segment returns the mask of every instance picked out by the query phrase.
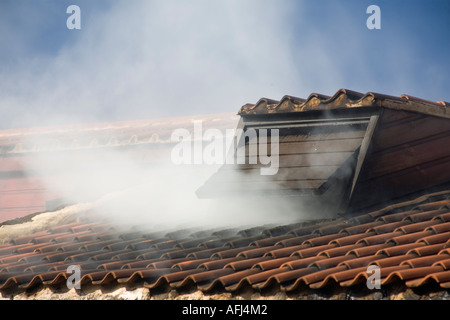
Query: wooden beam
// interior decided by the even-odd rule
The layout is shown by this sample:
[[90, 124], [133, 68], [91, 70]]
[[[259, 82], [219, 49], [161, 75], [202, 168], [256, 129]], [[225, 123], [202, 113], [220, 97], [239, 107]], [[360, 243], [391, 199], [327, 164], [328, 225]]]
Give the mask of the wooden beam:
[[370, 119], [367, 129], [360, 147], [360, 151], [359, 152], [356, 166], [349, 198], [351, 200], [355, 187], [358, 182], [360, 175], [360, 173], [363, 167], [369, 148], [371, 144], [372, 138], [379, 120], [380, 115], [373, 115]]

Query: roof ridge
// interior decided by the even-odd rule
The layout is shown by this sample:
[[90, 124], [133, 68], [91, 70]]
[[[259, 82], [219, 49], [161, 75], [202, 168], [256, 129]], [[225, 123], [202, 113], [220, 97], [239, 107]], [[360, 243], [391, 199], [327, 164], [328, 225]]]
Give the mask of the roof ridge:
[[399, 103], [410, 106], [417, 104], [435, 107], [444, 108], [444, 114], [447, 115], [446, 108], [450, 106], [450, 103], [446, 102], [442, 100], [435, 102], [405, 94], [399, 96], [395, 96], [373, 92], [362, 93], [345, 88], [341, 88], [331, 96], [318, 93], [312, 93], [305, 99], [287, 95], [283, 96], [282, 100], [277, 100], [263, 97], [255, 104], [248, 103], [242, 106], [238, 112], [239, 115], [263, 114], [272, 113], [301, 112], [313, 110], [324, 110], [340, 108], [346, 108], [379, 106], [390, 107], [389, 103], [386, 105], [382, 102], [392, 102]]

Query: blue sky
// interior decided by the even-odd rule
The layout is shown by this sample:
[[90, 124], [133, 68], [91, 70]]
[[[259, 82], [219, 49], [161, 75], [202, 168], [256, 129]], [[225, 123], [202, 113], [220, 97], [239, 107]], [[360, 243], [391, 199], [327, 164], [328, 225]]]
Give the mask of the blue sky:
[[[8, 128], [93, 121], [111, 121], [237, 111], [244, 103], [257, 101], [262, 96], [279, 100], [285, 94], [303, 97], [315, 92], [331, 95], [341, 87], [363, 92], [371, 91], [394, 95], [407, 94], [435, 101], [442, 100], [450, 101], [450, 66], [449, 62], [450, 18], [450, 1], [400, 0], [381, 1], [349, 0], [292, 0], [190, 1], [158, 0], [154, 1], [0, 0], [0, 128]], [[67, 30], [66, 25], [66, 8], [73, 3], [81, 8], [81, 30]], [[366, 27], [367, 7], [373, 3], [381, 8], [381, 30], [370, 30]]]

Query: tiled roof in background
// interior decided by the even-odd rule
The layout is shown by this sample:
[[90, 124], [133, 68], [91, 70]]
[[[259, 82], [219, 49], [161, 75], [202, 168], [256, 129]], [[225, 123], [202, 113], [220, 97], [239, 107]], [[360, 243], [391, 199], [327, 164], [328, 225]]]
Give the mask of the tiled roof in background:
[[[194, 129], [194, 121], [201, 121], [202, 129], [234, 130], [239, 119], [235, 113], [222, 113], [155, 119], [101, 123], [94, 123], [5, 130], [0, 130], [0, 223], [12, 219], [23, 217], [29, 214], [51, 210], [59, 206], [65, 195], [60, 193], [60, 188], [50, 188], [56, 184], [65, 184], [84, 189], [84, 183], [68, 180], [67, 173], [78, 172], [81, 177], [84, 166], [98, 166], [85, 175], [87, 180], [105, 168], [102, 158], [107, 159], [106, 152], [117, 152], [145, 168], [151, 168], [157, 163], [170, 163], [171, 151], [176, 142], [171, 140], [171, 135], [175, 129], [184, 129], [192, 133]], [[50, 170], [42, 170], [42, 163], [52, 164]], [[111, 178], [121, 170], [113, 169], [110, 173]], [[104, 193], [112, 192], [105, 189]]]
[[244, 289], [258, 291], [273, 288], [289, 293], [334, 287], [349, 288], [365, 284], [368, 277], [366, 270], [370, 264], [380, 267], [382, 288], [394, 283], [400, 283], [410, 288], [425, 287], [430, 284], [445, 289], [450, 289], [450, 191], [443, 191], [352, 218], [340, 218], [329, 220], [304, 222], [275, 226], [262, 226], [244, 229], [188, 229], [171, 232], [148, 232], [136, 230], [122, 230], [111, 224], [97, 221], [72, 222], [49, 228], [32, 234], [14, 238], [0, 245], [0, 291], [3, 295], [39, 287], [64, 288], [68, 275], [66, 271], [69, 265], [78, 265], [81, 269], [81, 287], [113, 285], [130, 287], [143, 286], [150, 289], [150, 293], [171, 290], [200, 290], [204, 292], [239, 292]]
[[18, 129], [0, 130], [0, 155], [19, 154], [30, 152], [40, 152], [60, 150], [77, 150], [145, 144], [171, 143], [171, 134], [175, 129], [184, 128], [192, 132], [194, 121], [201, 121], [204, 129], [213, 128], [222, 130], [235, 128], [239, 117], [234, 113], [211, 114], [166, 118], [98, 123], [92, 123]]
[[381, 106], [396, 109], [411, 111], [417, 111], [431, 115], [435, 115], [450, 118], [450, 113], [449, 109], [450, 103], [445, 101], [434, 102], [404, 94], [399, 97], [376, 93], [369, 92], [365, 94], [346, 89], [340, 89], [331, 97], [326, 95], [315, 93], [310, 94], [308, 98], [304, 99], [287, 95], [280, 100], [262, 98], [255, 104], [248, 103], [240, 108], [239, 115], [251, 115], [279, 113], [302, 112], [316, 110], [327, 110], [339, 108], [376, 107]]

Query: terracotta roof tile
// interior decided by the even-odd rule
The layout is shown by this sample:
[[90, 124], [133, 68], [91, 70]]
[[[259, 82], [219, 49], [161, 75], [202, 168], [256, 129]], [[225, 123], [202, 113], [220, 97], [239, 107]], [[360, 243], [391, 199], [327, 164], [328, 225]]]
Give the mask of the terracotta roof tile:
[[158, 279], [162, 276], [169, 273], [174, 272], [173, 270], [169, 269], [156, 269], [150, 270], [140, 269], [132, 273], [128, 278], [124, 277], [122, 278], [118, 278], [117, 281], [119, 283], [125, 283], [129, 284], [136, 283], [142, 281], [145, 283], [149, 283], [153, 282]]
[[224, 244], [226, 246], [228, 246], [232, 248], [238, 248], [247, 246], [256, 241], [259, 240], [267, 238], [268, 237], [264, 234], [260, 234], [262, 235], [251, 236], [242, 238], [237, 238], [239, 239], [229, 241]]
[[406, 234], [408, 233], [412, 233], [422, 231], [426, 229], [426, 228], [440, 222], [434, 219], [433, 220], [429, 220], [421, 222], [404, 225], [394, 230], [395, 231], [401, 231]]
[[[345, 287], [349, 287], [354, 286], [363, 282], [366, 282], [370, 275], [368, 275], [366, 271], [361, 271], [363, 272], [358, 273], [354, 278], [349, 280], [343, 281], [340, 284], [340, 286]], [[386, 277], [394, 272], [401, 270], [409, 269], [409, 266], [405, 265], [394, 265], [396, 266], [388, 267], [384, 267], [380, 268], [380, 275], [381, 279], [386, 278]]]
[[401, 245], [415, 242], [427, 237], [428, 236], [433, 234], [433, 232], [431, 231], [423, 231], [419, 232], [411, 233], [394, 237], [387, 241], [395, 244], [396, 245]]
[[249, 285], [253, 285], [267, 281], [269, 278], [275, 275], [283, 273], [289, 270], [285, 267], [281, 267], [279, 268], [271, 269], [266, 271], [262, 271], [248, 276], [242, 279]]
[[327, 249], [318, 253], [319, 256], [325, 256], [329, 258], [340, 256], [347, 254], [352, 254], [356, 256], [359, 256], [356, 249], [361, 247], [364, 245], [360, 244], [349, 244], [351, 245], [339, 246], [341, 247], [336, 247], [329, 249]]
[[267, 246], [269, 247], [255, 248], [254, 248], [242, 251], [236, 256], [240, 257], [239, 256], [243, 257], [247, 259], [259, 257], [265, 256], [264, 255], [271, 251], [280, 248], [276, 246]]
[[297, 289], [302, 286], [310, 286], [310, 285], [318, 282], [322, 282], [326, 277], [332, 274], [343, 271], [347, 269], [345, 266], [340, 266], [332, 268], [314, 272], [301, 277], [296, 280], [292, 285], [281, 288], [288, 292], [293, 291]]
[[[425, 244], [420, 242], [416, 242], [414, 243], [410, 243], [401, 245], [392, 245], [386, 248], [378, 250], [376, 254], [377, 255], [384, 255], [389, 257], [393, 256], [402, 255], [407, 253], [414, 249], [424, 246]], [[391, 243], [395, 244], [395, 242]]]
[[365, 267], [359, 267], [361, 268], [356, 268], [347, 270], [339, 271], [329, 275], [321, 282], [317, 282], [310, 285], [311, 288], [315, 289], [319, 289], [325, 287], [329, 285], [336, 284], [352, 279], [354, 279], [359, 273], [364, 272], [368, 269]]
[[194, 269], [198, 267], [209, 260], [208, 258], [203, 258], [205, 259], [198, 259], [183, 261], [175, 264], [170, 268], [174, 268], [180, 270], [185, 270]]
[[410, 224], [410, 222], [404, 220], [400, 220], [402, 221], [393, 222], [375, 226], [372, 228], [368, 229], [368, 231], [372, 231], [376, 233], [376, 234], [380, 234], [384, 233], [393, 232], [397, 230], [399, 228], [406, 225]]
[[406, 264], [414, 268], [420, 267], [429, 266], [433, 265], [435, 262], [448, 259], [448, 257], [441, 255], [429, 255], [431, 256], [418, 257], [407, 260], [402, 262], [401, 265]]
[[349, 259], [338, 264], [340, 265], [337, 266], [345, 266], [348, 268], [357, 268], [365, 266], [367, 267], [368, 266], [373, 262], [383, 258], [383, 256], [375, 256], [369, 255], [371, 256], [367, 256]]
[[318, 246], [301, 249], [296, 251], [291, 254], [291, 256], [295, 257], [306, 258], [318, 255], [322, 251], [336, 247], [336, 245], [330, 244], [326, 244], [324, 245]]
[[396, 212], [375, 213], [376, 221], [367, 214], [363, 218], [353, 217], [347, 223], [344, 219], [285, 225], [278, 228], [265, 226], [246, 229], [242, 232], [235, 229], [204, 231], [187, 229], [180, 232], [147, 234], [136, 232], [119, 232], [107, 223], [103, 228], [101, 223], [71, 223], [54, 227], [34, 235], [20, 237], [0, 246], [0, 290], [25, 290], [39, 285], [54, 286], [63, 284], [67, 278], [66, 269], [72, 264], [78, 264], [82, 271], [81, 285], [100, 286], [114, 283], [120, 285], [142, 285], [150, 289], [169, 290], [173, 288], [197, 288], [204, 291], [215, 290], [234, 291], [249, 288], [260, 290], [273, 286], [286, 291], [298, 290], [302, 288], [317, 289], [338, 285], [345, 287], [353, 286], [367, 280], [367, 266], [374, 265], [379, 266], [383, 285], [400, 281], [411, 287], [418, 287], [434, 282], [445, 288], [450, 286], [448, 271], [450, 267], [450, 226], [442, 207], [448, 205], [448, 201], [438, 200], [421, 204], [414, 203], [414, 211], [409, 204], [396, 207]]
[[419, 111], [434, 115], [446, 116], [448, 103], [443, 101], [434, 102], [404, 94], [398, 97], [384, 94], [369, 92], [365, 94], [346, 89], [340, 89], [331, 96], [315, 93], [310, 94], [307, 99], [293, 98], [285, 95], [280, 101], [266, 98], [262, 98], [255, 104], [248, 103], [242, 106], [238, 113], [242, 116], [248, 116], [264, 114], [305, 112], [317, 110], [330, 110], [342, 108], [382, 107], [395, 109]]
[[420, 278], [432, 273], [443, 271], [444, 270], [440, 267], [436, 266], [437, 267], [423, 267], [408, 269], [397, 271], [392, 273], [387, 276], [385, 280], [382, 281], [382, 285], [401, 280], [402, 281], [410, 280]]
[[345, 261], [352, 260], [356, 258], [352, 255], [346, 255], [344, 256], [339, 256], [331, 258], [316, 261], [316, 262], [311, 263], [308, 267], [312, 268], [316, 268], [320, 270], [329, 269], [327, 268], [335, 267]]
[[230, 258], [220, 259], [210, 260], [201, 264], [199, 267], [199, 268], [203, 268], [207, 270], [211, 270], [220, 268], [224, 268], [227, 265], [233, 262], [236, 262], [244, 259], [240, 257], [232, 257]]
[[440, 253], [442, 249], [443, 249], [447, 246], [446, 245], [445, 243], [440, 243], [433, 245], [423, 246], [409, 250], [407, 253], [408, 254], [414, 254], [418, 256], [425, 256]]
[[295, 237], [288, 235], [281, 235], [281, 236], [265, 238], [263, 239], [254, 241], [249, 244], [252, 246], [259, 247], [263, 247], [276, 245], [280, 243], [281, 246], [280, 240], [281, 241], [289, 239], [293, 239]]
[[[185, 258], [171, 259], [158, 259], [160, 258], [153, 259], [141, 260], [137, 260], [137, 262], [143, 262], [144, 265], [145, 263], [145, 268], [153, 269], [170, 268], [177, 264], [177, 263], [184, 262], [189, 260], [188, 258], [184, 257]], [[136, 259], [133, 260], [136, 261]], [[126, 265], [122, 266], [125, 267], [125, 266]], [[136, 267], [138, 266], [133, 266]]]
[[428, 283], [433, 282], [439, 284], [439, 283], [443, 284], [445, 283], [450, 284], [450, 271], [441, 271], [443, 272], [438, 272], [432, 273], [418, 279], [417, 279], [406, 281], [406, 285], [413, 288], [416, 287], [424, 286]]
[[153, 282], [150, 282], [144, 286], [153, 289], [161, 287], [166, 287], [171, 283], [181, 281], [190, 275], [202, 272], [204, 271], [201, 269], [189, 269], [191, 270], [182, 271], [178, 271], [163, 275]]
[[357, 225], [350, 227], [343, 228], [340, 232], [349, 235], [355, 235], [363, 233], [377, 226], [383, 225], [383, 222], [381, 221], [373, 221], [366, 223]]
[[289, 256], [293, 253], [302, 249], [309, 248], [310, 246], [306, 244], [300, 244], [302, 245], [284, 247], [275, 249], [265, 253], [265, 256], [268, 256], [274, 258], [288, 257]]
[[420, 222], [432, 219], [433, 218], [439, 216], [444, 213], [446, 213], [449, 211], [446, 209], [437, 209], [439, 210], [434, 210], [416, 213], [408, 216], [407, 218], [406, 216], [406, 220], [410, 220], [414, 222]]
[[276, 242], [275, 245], [280, 245], [284, 247], [294, 246], [301, 245], [307, 240], [315, 236], [311, 234], [302, 236], [295, 237], [291, 237], [287, 239]]
[[246, 269], [241, 271], [218, 277], [218, 278], [209, 283], [205, 285], [199, 286], [199, 289], [203, 291], [208, 291], [218, 287], [222, 289], [226, 289], [227, 288], [230, 292], [234, 289], [233, 285], [237, 285], [240, 281], [250, 275], [258, 273], [259, 271], [255, 269]]
[[285, 257], [281, 258], [277, 258], [271, 259], [265, 261], [259, 262], [253, 265], [252, 268], [259, 268], [259, 269], [264, 271], [280, 267], [281, 266], [288, 262], [297, 260], [297, 258], [293, 257]]
[[436, 244], [441, 243], [447, 242], [450, 237], [450, 232], [444, 232], [446, 233], [441, 233], [424, 237], [419, 240], [418, 241], [426, 243], [428, 245]]
[[389, 245], [384, 243], [380, 244], [373, 245], [367, 246], [361, 246], [364, 244], [360, 243], [356, 245], [353, 245], [358, 247], [353, 249], [352, 249], [347, 252], [346, 254], [352, 254], [357, 257], [362, 257], [371, 255], [375, 255], [381, 250], [389, 247]]
[[255, 265], [262, 262], [269, 260], [269, 258], [267, 257], [258, 257], [256, 258], [250, 258], [241, 259], [238, 261], [231, 262], [224, 266], [226, 268], [230, 268], [236, 271], [240, 271], [244, 269], [251, 268]]
[[302, 269], [290, 270], [281, 272], [279, 273], [273, 274], [265, 281], [258, 284], [254, 285], [254, 288], [259, 289], [263, 289], [275, 284], [279, 285], [282, 290], [289, 286], [290, 283], [303, 276], [310, 274], [316, 270], [309, 268], [304, 268]]
[[368, 244], [363, 241], [361, 241], [361, 240], [376, 234], [373, 232], [366, 232], [364, 233], [360, 233], [343, 237], [341, 238], [335, 239], [331, 241], [330, 242], [331, 245], [336, 245], [343, 246], [353, 244], [358, 244], [360, 243], [364, 245]]
[[142, 260], [136, 261], [135, 259], [131, 259], [129, 260], [124, 260], [112, 262], [110, 262], [98, 265], [97, 269], [110, 270], [126, 268], [130, 268], [128, 269], [139, 267], [145, 267], [155, 260]]
[[319, 256], [315, 255], [317, 256], [312, 256], [307, 258], [297, 259], [287, 262], [281, 265], [282, 267], [286, 266], [293, 270], [305, 268], [317, 261], [326, 259], [326, 256]]
[[450, 259], [448, 258], [446, 259], [442, 259], [444, 260], [434, 262], [433, 265], [434, 266], [436, 265], [441, 267], [445, 270], [450, 270]]
[[438, 220], [442, 221], [443, 222], [450, 222], [450, 212], [446, 213], [440, 215], [433, 218], [433, 221]]
[[344, 234], [336, 233], [337, 234], [333, 234], [322, 236], [317, 237], [310, 239], [309, 239], [303, 242], [305, 244], [313, 246], [319, 246], [327, 244], [330, 242], [339, 238], [345, 237], [345, 235]]
[[450, 232], [450, 222], [446, 223], [442, 223], [435, 225], [429, 227], [424, 230], [426, 231], [430, 230], [433, 231], [435, 233], [439, 233]]
[[414, 258], [414, 256], [412, 255], [399, 255], [388, 257], [384, 257], [380, 255], [380, 259], [376, 260], [371, 264], [376, 265], [381, 268], [390, 267], [398, 265], [401, 265], [401, 263], [410, 259]]
[[398, 222], [418, 212], [420, 212], [416, 210], [412, 211], [406, 211], [390, 214], [385, 215], [377, 218], [377, 221], [382, 221], [383, 223], [387, 223]]
[[418, 205], [417, 208], [423, 211], [427, 211], [434, 210], [438, 209], [445, 208], [445, 207], [450, 209], [450, 200], [446, 199], [443, 200], [437, 201], [435, 201], [430, 203], [426, 203]]
[[372, 245], [381, 244], [385, 243], [390, 240], [397, 236], [399, 236], [403, 234], [404, 233], [398, 231], [396, 232], [392, 232], [379, 234], [365, 237], [358, 241], [357, 243], [363, 243], [368, 246]]
[[200, 286], [204, 286], [211, 283], [217, 278], [226, 275], [228, 275], [234, 272], [231, 268], [225, 268], [221, 269], [218, 269], [192, 274], [184, 278], [183, 280], [176, 284], [173, 285], [178, 288], [196, 284]]
[[[448, 242], [444, 244], [440, 244], [443, 245], [445, 247], [443, 250], [439, 251], [438, 255], [439, 254], [445, 254], [450, 255], [450, 243]], [[446, 248], [448, 248], [448, 249], [444, 249]]]

